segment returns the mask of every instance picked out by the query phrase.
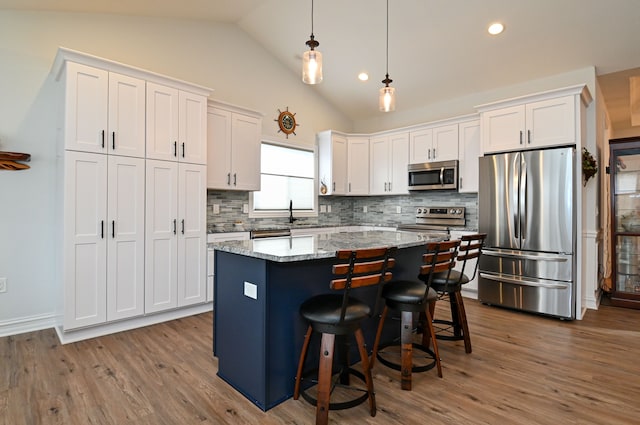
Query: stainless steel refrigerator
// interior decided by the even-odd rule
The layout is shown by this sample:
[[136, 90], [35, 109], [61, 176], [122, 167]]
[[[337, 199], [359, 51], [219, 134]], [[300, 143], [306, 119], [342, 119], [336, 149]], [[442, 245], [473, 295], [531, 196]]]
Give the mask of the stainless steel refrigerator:
[[479, 266], [478, 297], [483, 303], [571, 319], [575, 318], [576, 235], [575, 182], [575, 147], [558, 148], [488, 155], [480, 158], [479, 221], [479, 232], [488, 233]]

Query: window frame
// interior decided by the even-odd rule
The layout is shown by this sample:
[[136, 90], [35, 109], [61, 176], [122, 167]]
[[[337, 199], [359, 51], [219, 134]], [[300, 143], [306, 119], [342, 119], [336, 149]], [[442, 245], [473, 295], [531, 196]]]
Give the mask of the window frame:
[[[312, 210], [296, 210], [294, 202], [293, 214], [295, 218], [306, 217], [318, 217], [318, 205], [319, 201], [318, 196], [318, 159], [316, 146], [306, 146], [299, 143], [295, 144], [291, 142], [262, 138], [260, 142], [260, 149], [262, 149], [262, 144], [269, 144], [286, 148], [301, 150], [313, 153], [314, 162], [313, 193], [314, 205]], [[249, 193], [249, 218], [272, 218], [289, 217], [289, 210], [254, 210], [254, 191]], [[260, 178], [262, 178], [262, 173], [260, 170]]]

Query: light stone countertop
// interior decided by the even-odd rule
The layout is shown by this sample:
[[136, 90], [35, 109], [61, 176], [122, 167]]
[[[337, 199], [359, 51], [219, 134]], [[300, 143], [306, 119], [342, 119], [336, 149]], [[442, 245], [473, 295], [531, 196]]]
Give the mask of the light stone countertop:
[[337, 250], [346, 249], [360, 249], [387, 246], [394, 246], [400, 248], [404, 248], [422, 245], [428, 242], [442, 240], [428, 235], [414, 232], [371, 230], [367, 231], [344, 232], [268, 238], [240, 241], [227, 241], [210, 243], [209, 246], [217, 250], [277, 262], [292, 262], [334, 257]]

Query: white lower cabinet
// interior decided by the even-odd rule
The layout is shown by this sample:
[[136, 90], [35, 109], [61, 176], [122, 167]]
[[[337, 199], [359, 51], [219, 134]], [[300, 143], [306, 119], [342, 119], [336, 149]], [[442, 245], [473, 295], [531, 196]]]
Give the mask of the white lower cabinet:
[[144, 261], [144, 159], [68, 151], [64, 154], [65, 168], [64, 201], [64, 330], [70, 330], [143, 314]]
[[147, 160], [146, 181], [146, 244], [145, 313], [156, 312], [206, 301], [206, 166], [165, 161]]

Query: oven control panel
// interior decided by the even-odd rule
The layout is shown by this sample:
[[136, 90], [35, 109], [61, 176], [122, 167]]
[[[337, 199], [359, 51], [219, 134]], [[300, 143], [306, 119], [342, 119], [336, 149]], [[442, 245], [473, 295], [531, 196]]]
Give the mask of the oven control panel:
[[420, 207], [416, 209], [416, 218], [429, 218], [452, 219], [464, 219], [465, 213], [465, 207]]

